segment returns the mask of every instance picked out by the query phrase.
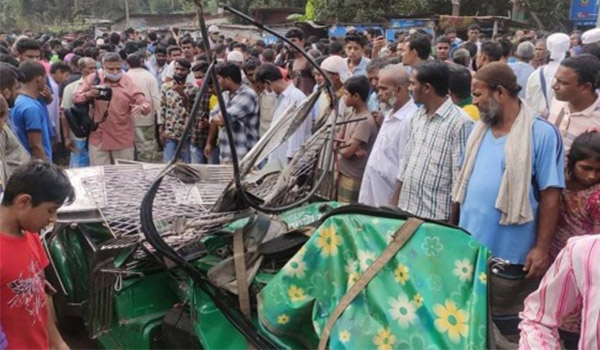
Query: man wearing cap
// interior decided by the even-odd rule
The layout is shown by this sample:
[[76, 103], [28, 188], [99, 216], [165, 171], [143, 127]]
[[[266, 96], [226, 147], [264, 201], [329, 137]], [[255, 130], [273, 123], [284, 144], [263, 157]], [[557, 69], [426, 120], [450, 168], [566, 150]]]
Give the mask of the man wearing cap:
[[208, 40], [210, 45], [210, 49], [214, 49], [219, 42], [219, 30], [218, 26], [214, 25], [211, 25], [208, 29], [209, 36]]
[[232, 51], [228, 53], [226, 61], [234, 64], [241, 68], [244, 62], [244, 58], [243, 54], [239, 51]]
[[[321, 68], [328, 76], [333, 83], [333, 87], [339, 99], [339, 112], [343, 120], [352, 113], [345, 104], [343, 99], [341, 98], [343, 94], [343, 85], [347, 79], [349, 79], [352, 75], [344, 59], [339, 56], [330, 56], [321, 63]], [[330, 104], [329, 95], [324, 90], [322, 93], [323, 98], [319, 99], [316, 119], [317, 123], [323, 118], [327, 117], [327, 113]]]
[[530, 76], [527, 82], [525, 95], [527, 104], [537, 113], [542, 115], [543, 117], [547, 117], [550, 104], [554, 96], [554, 92], [552, 86], [554, 80], [554, 76], [559, 66], [561, 61], [565, 59], [568, 50], [570, 46], [570, 40], [569, 36], [563, 33], [556, 33], [549, 36], [546, 42], [547, 49], [550, 54], [550, 59], [549, 63], [535, 70]]
[[516, 77], [510, 67], [504, 63], [496, 62], [485, 66], [475, 74], [472, 86], [473, 102], [480, 109], [480, 122], [470, 135], [460, 171], [454, 184], [452, 192], [453, 207], [451, 222], [457, 223], [482, 244], [489, 247], [499, 266], [494, 266], [488, 282], [492, 292], [491, 309], [493, 319], [500, 332], [509, 339], [518, 337], [518, 313], [523, 310], [523, 302], [526, 296], [537, 288], [539, 281], [549, 266], [548, 252], [555, 230], [558, 216], [560, 192], [565, 185], [564, 174], [564, 150], [558, 131], [518, 98], [519, 87]]
[[595, 43], [600, 42], [600, 28], [594, 28], [584, 32], [581, 37], [582, 44], [585, 46], [591, 44]]

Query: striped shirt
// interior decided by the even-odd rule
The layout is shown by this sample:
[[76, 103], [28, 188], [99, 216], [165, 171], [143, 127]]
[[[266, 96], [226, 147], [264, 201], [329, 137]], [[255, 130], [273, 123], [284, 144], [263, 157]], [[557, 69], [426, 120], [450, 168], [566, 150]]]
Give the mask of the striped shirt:
[[424, 106], [417, 111], [411, 120], [410, 133], [401, 163], [397, 179], [402, 182], [402, 188], [399, 200], [399, 207], [410, 214], [424, 218], [447, 221], [450, 215], [451, 203], [451, 190], [460, 168], [460, 162], [465, 150], [467, 140], [473, 125], [472, 120], [448, 98], [430, 118]]
[[[227, 117], [230, 123], [233, 135], [235, 147], [238, 159], [241, 160], [244, 156], [256, 143], [259, 137], [259, 115], [258, 98], [256, 92], [251, 88], [242, 84], [233, 95], [232, 94], [226, 104]], [[220, 158], [222, 162], [233, 162], [232, 158], [228, 136], [224, 127], [220, 130], [219, 138]], [[218, 107], [210, 113], [212, 118], [221, 110]]]
[[600, 94], [593, 104], [584, 110], [577, 112], [570, 111], [568, 102], [559, 101], [554, 98], [550, 106], [550, 112], [548, 120], [559, 128], [565, 146], [565, 150], [568, 152], [575, 138], [580, 135], [588, 131], [600, 128]]
[[526, 299], [524, 311], [520, 313], [521, 322], [519, 326], [521, 330], [519, 349], [561, 349], [558, 328], [565, 317], [573, 315], [580, 311], [582, 316], [580, 341], [578, 349], [600, 349], [600, 302], [600, 266], [596, 260], [600, 254], [600, 237], [596, 235], [571, 238], [542, 280], [539, 288]]

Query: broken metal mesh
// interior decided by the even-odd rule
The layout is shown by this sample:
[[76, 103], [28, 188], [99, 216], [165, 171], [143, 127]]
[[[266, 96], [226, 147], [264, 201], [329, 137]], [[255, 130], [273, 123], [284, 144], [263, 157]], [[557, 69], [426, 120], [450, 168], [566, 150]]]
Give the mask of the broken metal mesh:
[[[209, 213], [209, 209], [220, 195], [232, 178], [232, 170], [230, 166], [207, 166], [203, 168], [201, 180], [194, 183], [186, 183], [174, 176], [165, 176], [157, 192], [153, 206], [153, 216], [155, 224], [166, 242], [176, 249], [194, 239], [195, 235], [205, 233], [231, 221], [238, 214], [234, 213]], [[106, 242], [101, 246], [100, 250], [120, 249], [135, 245], [143, 241], [140, 219], [140, 205], [145, 194], [163, 167], [146, 167], [142, 165], [120, 165], [118, 166], [105, 166], [99, 174], [83, 179], [83, 184], [91, 195], [108, 227], [116, 238]], [[205, 223], [205, 227], [185, 227], [190, 222], [195, 222], [199, 220]], [[182, 221], [180, 232], [176, 232], [177, 219]], [[149, 244], [145, 244], [146, 251], [153, 251]], [[137, 252], [140, 258], [144, 255], [144, 250]]]
[[331, 129], [328, 125], [319, 130], [314, 134], [304, 143], [284, 169], [280, 173], [270, 174], [264, 177], [260, 183], [255, 183], [247, 184], [247, 190], [254, 195], [263, 199], [266, 207], [281, 207], [292, 203], [305, 197], [312, 189], [321, 174], [324, 170], [319, 168], [318, 164], [323, 163], [323, 159], [329, 150], [325, 147], [328, 142], [329, 134]]

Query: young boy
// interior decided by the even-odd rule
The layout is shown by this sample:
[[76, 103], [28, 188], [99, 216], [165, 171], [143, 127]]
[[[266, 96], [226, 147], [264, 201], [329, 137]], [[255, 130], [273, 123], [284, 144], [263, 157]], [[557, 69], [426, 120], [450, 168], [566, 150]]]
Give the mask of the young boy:
[[8, 342], [8, 349], [68, 349], [68, 345], [64, 342], [58, 331], [52, 316], [50, 296], [45, 293], [47, 285], [43, 269], [48, 266], [49, 262], [37, 232], [43, 229], [51, 222], [55, 220], [56, 212], [64, 203], [74, 201], [74, 190], [65, 174], [54, 165], [37, 160], [28, 163], [16, 169], [7, 183], [0, 207], [0, 324]]
[[341, 129], [341, 145], [338, 150], [339, 159], [338, 168], [338, 201], [349, 203], [353, 203], [357, 202], [363, 175], [365, 170], [368, 158], [375, 141], [379, 129], [366, 104], [370, 90], [367, 77], [362, 75], [349, 78], [344, 85], [344, 99], [346, 106], [354, 108], [354, 112], [349, 120], [367, 118], [358, 122], [352, 122], [344, 125]]

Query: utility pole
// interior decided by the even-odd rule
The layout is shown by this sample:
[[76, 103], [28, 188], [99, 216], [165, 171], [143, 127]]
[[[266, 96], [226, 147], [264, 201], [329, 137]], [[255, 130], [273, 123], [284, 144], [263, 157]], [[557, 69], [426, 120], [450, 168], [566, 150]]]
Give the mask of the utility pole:
[[452, 6], [452, 16], [459, 16], [460, 14], [460, 4], [461, 4], [460, 0], [451, 0]]
[[126, 23], [126, 27], [129, 28], [130, 26], [129, 8], [128, 0], [124, 0], [125, 4], [125, 11]]
[[524, 21], [525, 18], [525, 14], [523, 10], [523, 5], [521, 1], [522, 0], [511, 0], [512, 4], [512, 10], [511, 19], [518, 21]]
[[594, 1], [598, 15], [597, 16], [596, 28], [600, 27], [600, 9], [599, 0], [591, 0]]

